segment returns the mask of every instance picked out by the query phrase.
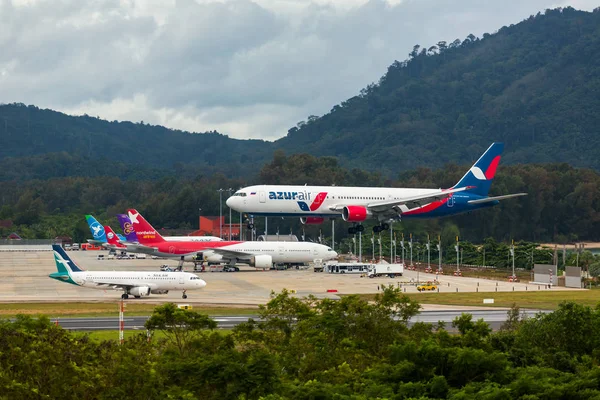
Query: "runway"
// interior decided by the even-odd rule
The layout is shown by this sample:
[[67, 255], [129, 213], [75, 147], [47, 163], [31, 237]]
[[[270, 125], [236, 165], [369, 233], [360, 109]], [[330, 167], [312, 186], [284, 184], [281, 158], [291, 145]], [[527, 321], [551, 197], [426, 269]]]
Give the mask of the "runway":
[[[505, 322], [507, 317], [507, 310], [491, 310], [429, 311], [424, 311], [409, 321], [409, 327], [417, 322], [434, 323], [441, 321], [446, 322], [446, 328], [450, 330], [452, 321], [463, 313], [467, 313], [473, 315], [473, 321], [482, 319], [486, 322], [495, 330], [499, 329], [503, 322]], [[97, 318], [66, 318], [52, 319], [65, 329], [76, 331], [85, 331], [118, 330], [119, 322], [118, 317], [99, 317]], [[219, 329], [231, 329], [251, 318], [258, 319], [257, 315], [248, 315], [246, 316], [218, 316], [212, 317], [218, 324]], [[149, 317], [147, 316], [124, 317], [125, 327], [126, 330], [145, 330], [144, 325]], [[545, 313], [550, 311], [532, 310], [522, 310], [521, 315], [525, 317], [531, 317], [541, 312]]]

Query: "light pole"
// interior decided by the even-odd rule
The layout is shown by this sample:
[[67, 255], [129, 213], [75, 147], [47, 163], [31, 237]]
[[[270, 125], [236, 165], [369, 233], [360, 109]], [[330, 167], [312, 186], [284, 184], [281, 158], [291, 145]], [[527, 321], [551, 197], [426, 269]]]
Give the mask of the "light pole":
[[409, 243], [410, 251], [410, 262], [411, 268], [413, 265], [413, 246], [412, 237], [412, 233], [410, 233], [410, 239]]
[[[231, 237], [232, 219], [232, 211], [230, 206], [229, 208], [229, 233], [228, 240], [231, 241]], [[233, 190], [232, 188], [228, 188], [229, 195], [231, 198], [231, 193]]]
[[441, 242], [441, 238], [442, 237], [438, 236], [438, 242], [437, 247], [439, 255], [439, 259], [438, 272], [441, 272], [442, 270], [442, 251]]
[[333, 218], [331, 219], [332, 223], [332, 250], [336, 251], [335, 250], [335, 219]]
[[402, 258], [402, 264], [405, 265], [405, 251], [404, 240], [404, 236], [402, 232], [402, 234], [400, 244], [401, 244]]
[[373, 232], [371, 240], [372, 244], [372, 259], [374, 262], [375, 258], [375, 247], [374, 234]]
[[225, 190], [221, 188], [220, 187], [217, 191], [219, 192], [219, 200], [220, 198], [219, 207], [220, 212], [219, 217], [219, 236], [222, 240], [222, 227], [223, 223], [222, 218], [222, 192]]
[[512, 257], [512, 277], [514, 280], [515, 276], [515, 260], [514, 245], [514, 241], [513, 239], [510, 249], [510, 253]]
[[428, 234], [428, 236], [427, 248], [428, 256], [428, 270], [431, 270], [430, 261], [430, 238]]
[[393, 224], [394, 220], [390, 221], [390, 263], [394, 263], [393, 258]]

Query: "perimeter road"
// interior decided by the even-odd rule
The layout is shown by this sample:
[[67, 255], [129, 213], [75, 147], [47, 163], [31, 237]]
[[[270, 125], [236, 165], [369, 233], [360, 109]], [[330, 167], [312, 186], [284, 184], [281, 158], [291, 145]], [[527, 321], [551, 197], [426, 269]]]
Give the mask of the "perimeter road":
[[[495, 330], [499, 329], [502, 324], [507, 318], [507, 310], [491, 310], [468, 310], [436, 311], [424, 311], [409, 321], [410, 326], [417, 322], [434, 323], [441, 321], [446, 323], [448, 328], [454, 319], [464, 313], [473, 315], [473, 320], [483, 319], [486, 322]], [[64, 318], [52, 319], [65, 329], [76, 331], [86, 331], [117, 330], [119, 323], [118, 317], [99, 317], [97, 318]], [[218, 324], [219, 329], [231, 329], [251, 318], [259, 318], [255, 315], [253, 316], [220, 316], [212, 317]], [[125, 330], [145, 330], [144, 324], [149, 317], [147, 316], [125, 317]], [[520, 314], [524, 317], [532, 317], [539, 313], [547, 313], [547, 310], [522, 310]]]

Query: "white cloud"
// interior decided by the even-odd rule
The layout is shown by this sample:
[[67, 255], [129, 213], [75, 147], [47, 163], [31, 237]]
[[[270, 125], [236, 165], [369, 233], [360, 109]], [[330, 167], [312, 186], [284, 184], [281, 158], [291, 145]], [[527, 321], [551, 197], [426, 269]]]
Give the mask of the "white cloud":
[[[311, 114], [322, 115], [335, 105], [356, 94], [369, 83], [378, 80], [393, 61], [405, 59], [414, 44], [428, 45], [498, 30], [501, 26], [517, 22], [547, 8], [568, 5], [558, 0], [505, 1], [449, 0], [172, 0], [109, 0], [90, 2], [75, 0], [0, 0], [0, 102], [21, 102], [78, 114], [84, 113], [109, 119], [141, 121], [194, 131], [217, 130], [233, 137], [273, 139], [284, 136], [288, 129]], [[587, 0], [575, 0], [569, 3], [576, 7], [590, 10], [596, 5]]]

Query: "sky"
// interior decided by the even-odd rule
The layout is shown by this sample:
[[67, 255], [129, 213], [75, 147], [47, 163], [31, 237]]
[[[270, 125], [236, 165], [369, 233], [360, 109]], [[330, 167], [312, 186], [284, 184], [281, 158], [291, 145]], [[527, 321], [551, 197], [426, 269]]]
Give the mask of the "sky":
[[517, 23], [531, 15], [549, 8], [569, 6], [590, 11], [599, 5], [595, 0], [241, 0], [0, 0], [0, 103], [26, 103], [75, 115], [87, 114], [109, 120], [143, 122], [196, 132], [217, 131], [234, 138], [274, 140], [286, 135], [288, 130], [311, 115], [321, 116], [371, 83], [377, 82], [395, 60], [404, 61], [415, 44], [428, 47], [442, 40], [449, 42], [474, 34], [493, 33], [503, 26]]

